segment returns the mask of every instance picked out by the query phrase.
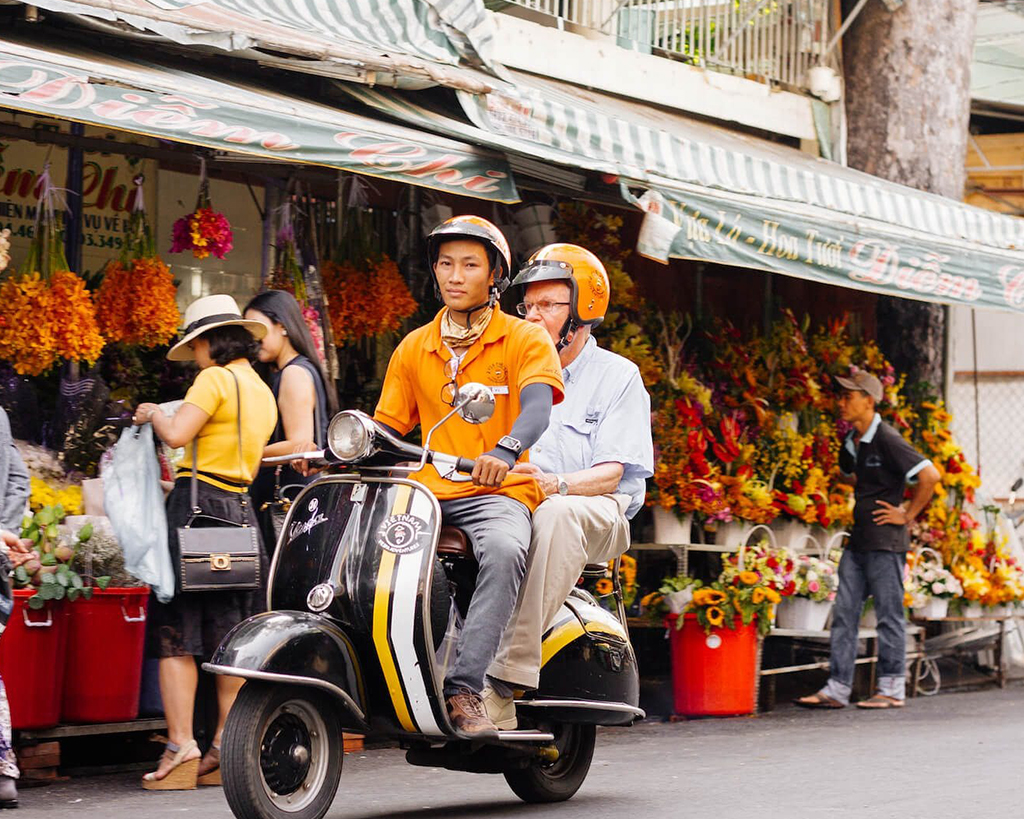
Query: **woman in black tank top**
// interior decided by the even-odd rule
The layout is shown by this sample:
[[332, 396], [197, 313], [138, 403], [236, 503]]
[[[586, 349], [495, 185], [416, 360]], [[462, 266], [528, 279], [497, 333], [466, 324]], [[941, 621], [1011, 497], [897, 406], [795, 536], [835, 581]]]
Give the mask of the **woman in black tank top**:
[[[260, 371], [273, 392], [279, 408], [279, 422], [264, 452], [264, 458], [321, 448], [326, 444], [326, 431], [330, 420], [337, 411], [337, 397], [325, 374], [315, 345], [296, 299], [286, 291], [270, 290], [256, 296], [245, 308], [244, 317], [262, 322], [269, 328], [259, 350]], [[266, 466], [261, 469], [250, 490], [259, 519], [264, 541], [271, 557], [276, 547], [276, 537], [273, 526], [272, 504], [277, 493], [293, 498], [304, 484], [311, 481], [289, 466], [276, 467]]]

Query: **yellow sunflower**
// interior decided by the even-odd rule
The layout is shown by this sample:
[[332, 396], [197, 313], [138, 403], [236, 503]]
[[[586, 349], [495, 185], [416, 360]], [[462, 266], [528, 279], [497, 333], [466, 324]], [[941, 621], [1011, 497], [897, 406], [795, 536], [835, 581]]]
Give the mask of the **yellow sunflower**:
[[715, 606], [726, 601], [726, 597], [725, 593], [719, 590], [711, 589], [707, 589], [704, 598], [704, 604]]
[[761, 587], [758, 587], [753, 590], [752, 595], [752, 602], [755, 604], [761, 604], [765, 600], [766, 596], [765, 589]]
[[781, 595], [775, 590], [771, 588], [765, 588], [765, 596], [769, 602], [775, 605], [779, 604], [781, 601]]
[[744, 571], [739, 573], [739, 581], [745, 585], [755, 585], [760, 579], [758, 573], [751, 571]]
[[600, 578], [595, 585], [595, 591], [600, 595], [605, 595], [613, 593], [613, 584], [611, 579], [607, 578]]
[[724, 611], [717, 606], [710, 606], [707, 610], [706, 614], [708, 622], [711, 626], [717, 627], [722, 625], [724, 621]]

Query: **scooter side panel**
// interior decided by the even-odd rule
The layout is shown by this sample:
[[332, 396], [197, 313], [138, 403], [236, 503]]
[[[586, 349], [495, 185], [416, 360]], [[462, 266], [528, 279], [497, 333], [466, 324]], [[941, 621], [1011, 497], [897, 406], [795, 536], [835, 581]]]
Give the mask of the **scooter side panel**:
[[333, 475], [311, 484], [296, 499], [290, 512], [272, 572], [271, 608], [305, 609], [312, 588], [326, 583], [332, 589], [332, 600], [322, 613], [338, 621], [355, 642], [367, 673], [371, 714], [384, 720], [382, 731], [445, 736], [446, 716], [434, 682], [433, 638], [428, 613], [441, 511], [433, 495], [420, 484], [404, 479]]
[[[639, 676], [635, 655], [625, 630], [611, 615], [595, 606], [574, 603], [579, 617], [564, 606], [554, 624], [545, 635], [542, 644], [542, 663], [539, 686], [532, 699], [571, 699], [618, 703], [635, 706], [639, 704]], [[610, 716], [609, 725], [622, 720]]]

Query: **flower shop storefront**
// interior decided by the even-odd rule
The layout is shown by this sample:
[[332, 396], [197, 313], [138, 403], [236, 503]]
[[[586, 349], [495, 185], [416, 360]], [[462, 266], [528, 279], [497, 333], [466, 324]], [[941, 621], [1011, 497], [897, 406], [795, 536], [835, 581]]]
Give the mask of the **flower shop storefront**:
[[[35, 542], [38, 556], [15, 573], [17, 606], [0, 649], [0, 668], [8, 688], [15, 727], [27, 741], [42, 742], [108, 728], [143, 732], [161, 728], [153, 678], [142, 672], [147, 573], [125, 555], [104, 513], [100, 471], [139, 401], [181, 399], [191, 374], [164, 361], [167, 343], [177, 335], [185, 305], [203, 294], [226, 291], [242, 305], [262, 287], [281, 287], [295, 293], [348, 406], [373, 404], [375, 384], [406, 321], [424, 316], [426, 283], [418, 264], [420, 209], [445, 200], [450, 208], [519, 199], [505, 158], [469, 145], [250, 86], [222, 82], [173, 66], [0, 38], [0, 403], [6, 408], [31, 476], [31, 511], [23, 532]], [[162, 478], [170, 478], [178, 452], [161, 448]]]

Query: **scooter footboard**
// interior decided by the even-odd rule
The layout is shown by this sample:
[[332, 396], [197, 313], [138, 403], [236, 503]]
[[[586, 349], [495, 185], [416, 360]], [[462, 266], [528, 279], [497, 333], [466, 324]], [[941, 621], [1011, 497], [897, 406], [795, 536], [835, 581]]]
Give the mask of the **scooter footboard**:
[[340, 628], [318, 616], [298, 611], [273, 611], [250, 617], [232, 629], [203, 669], [212, 673], [249, 679], [317, 687], [330, 693], [353, 719], [352, 727], [366, 730], [366, 697], [359, 663], [352, 643]]

